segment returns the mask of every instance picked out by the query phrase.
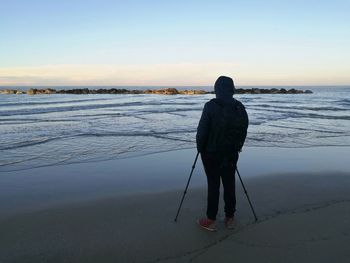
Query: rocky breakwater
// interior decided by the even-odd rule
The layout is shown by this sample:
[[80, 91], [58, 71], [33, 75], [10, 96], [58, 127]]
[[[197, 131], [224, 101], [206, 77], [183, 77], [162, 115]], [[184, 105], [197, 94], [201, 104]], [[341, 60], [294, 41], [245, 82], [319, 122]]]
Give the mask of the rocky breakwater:
[[257, 88], [243, 89], [240, 88], [236, 89], [236, 94], [310, 94], [313, 92], [310, 90], [300, 90], [292, 88], [293, 89], [288, 89], [288, 90], [284, 88], [279, 89], [275, 88], [267, 89], [261, 88]]
[[[179, 90], [175, 88], [154, 89], [138, 90], [118, 89], [114, 88], [108, 89], [103, 88], [99, 89], [78, 88], [74, 89], [62, 90], [57, 90], [50, 88], [44, 89], [40, 89], [32, 88], [26, 91], [10, 89], [0, 90], [0, 94], [26, 94], [31, 95], [54, 94], [75, 94], [79, 95], [88, 94], [148, 94], [171, 95], [195, 95], [210, 94], [214, 94], [213, 90], [210, 92], [203, 90]], [[268, 89], [260, 88], [249, 88], [245, 89], [239, 88], [236, 90], [236, 94], [311, 94], [313, 91], [307, 90], [304, 91], [292, 88], [288, 90], [284, 88], [279, 89], [275, 88]]]
[[24, 94], [25, 92], [18, 90], [7, 89], [3, 90], [0, 90], [0, 94]]

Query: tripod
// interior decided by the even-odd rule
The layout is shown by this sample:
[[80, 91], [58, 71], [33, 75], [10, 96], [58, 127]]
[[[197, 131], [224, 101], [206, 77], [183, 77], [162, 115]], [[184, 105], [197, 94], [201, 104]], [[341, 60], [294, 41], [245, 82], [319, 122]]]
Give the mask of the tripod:
[[177, 222], [177, 219], [183, 202], [186, 194], [187, 192], [188, 187], [194, 170], [199, 154], [199, 152], [197, 152], [194, 163], [193, 163], [191, 172], [189, 178], [187, 182], [186, 187], [181, 200], [179, 207], [177, 211], [176, 217], [175, 217], [174, 221]]
[[[190, 182], [193, 172], [195, 168], [196, 163], [199, 155], [199, 152], [197, 152], [194, 163], [193, 163], [191, 172], [185, 188], [180, 204], [175, 218], [174, 221], [177, 222], [177, 219], [181, 208]], [[250, 206], [254, 216], [256, 222], [257, 221], [258, 221], [256, 214], [251, 202], [247, 191], [237, 168], [236, 166], [236, 170], [244, 191]]]
[[258, 219], [256, 215], [255, 211], [250, 200], [248, 193], [245, 187], [239, 172], [237, 167], [236, 166], [236, 170], [241, 183], [243, 189], [245, 193], [250, 206], [254, 216], [256, 222], [257, 220], [258, 222]]

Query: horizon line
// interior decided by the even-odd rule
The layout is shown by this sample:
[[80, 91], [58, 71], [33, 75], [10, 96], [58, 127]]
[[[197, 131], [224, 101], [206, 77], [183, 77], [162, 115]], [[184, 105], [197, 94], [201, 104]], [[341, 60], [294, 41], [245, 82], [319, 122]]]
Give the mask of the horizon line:
[[[113, 85], [75, 85], [77, 84], [69, 85], [41, 85], [43, 84], [37, 85], [22, 85], [18, 84], [12, 85], [14, 84], [8, 85], [1, 85], [0, 83], [0, 88], [13, 87], [21, 87], [25, 88], [38, 87], [182, 87], [214, 87], [214, 85], [119, 85], [121, 84]], [[350, 84], [329, 84], [325, 85], [311, 84], [300, 84], [296, 85], [290, 84], [282, 84], [284, 85], [273, 84], [269, 85], [265, 84], [262, 85], [256, 84], [252, 85], [235, 85], [235, 87], [252, 87], [256, 86], [261, 87], [350, 87]]]

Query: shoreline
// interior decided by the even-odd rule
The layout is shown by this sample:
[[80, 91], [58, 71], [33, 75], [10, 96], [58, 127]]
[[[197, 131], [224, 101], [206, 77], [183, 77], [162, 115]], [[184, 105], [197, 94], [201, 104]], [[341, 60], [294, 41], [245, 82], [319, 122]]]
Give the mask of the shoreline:
[[[175, 149], [165, 150], [154, 152], [147, 152], [133, 155], [114, 158], [110, 158], [98, 160], [91, 160], [78, 162], [66, 163], [62, 162], [62, 163], [44, 165], [42, 166], [36, 166], [24, 168], [5, 170], [0, 170], [0, 176], [2, 172], [3, 173], [19, 172], [23, 172], [34, 169], [43, 169], [53, 167], [57, 167], [69, 165], [80, 165], [96, 163], [96, 164], [100, 163], [116, 161], [121, 160], [132, 159], [136, 158], [136, 159], [154, 155], [158, 155], [165, 154], [173, 152], [186, 151], [193, 151], [195, 155], [195, 147], [185, 147], [180, 149]], [[292, 150], [301, 151], [305, 150], [307, 151], [311, 149], [321, 149], [325, 148], [340, 149], [349, 148], [350, 150], [350, 145], [319, 145], [315, 146], [311, 145], [310, 146], [296, 147], [274, 146], [245, 146], [244, 149], [255, 149], [253, 150], [259, 149], [259, 151], [265, 149], [274, 151], [274, 149], [281, 150], [294, 151]], [[246, 152], [245, 150], [242, 155]]]
[[[0, 173], [0, 208], [2, 212], [0, 218], [27, 211], [41, 209], [63, 204], [112, 197], [117, 197], [173, 191], [183, 191], [191, 169], [196, 152], [195, 149], [185, 149], [114, 160], [95, 162], [60, 165]], [[264, 178], [271, 175], [278, 175], [282, 178], [291, 174], [345, 174], [350, 172], [350, 168], [347, 164], [347, 153], [350, 147], [331, 147], [302, 149], [246, 147], [241, 154], [238, 164], [238, 168], [244, 181], [254, 178]], [[199, 158], [190, 183], [190, 189], [206, 187], [206, 180], [202, 164]]]

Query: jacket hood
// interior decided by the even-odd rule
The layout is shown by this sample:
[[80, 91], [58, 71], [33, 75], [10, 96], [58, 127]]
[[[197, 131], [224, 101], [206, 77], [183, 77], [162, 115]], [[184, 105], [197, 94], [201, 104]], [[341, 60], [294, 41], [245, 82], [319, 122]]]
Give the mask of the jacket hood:
[[231, 77], [221, 76], [216, 80], [214, 88], [216, 96], [216, 98], [224, 100], [228, 100], [232, 99], [232, 97], [235, 91], [234, 83]]

